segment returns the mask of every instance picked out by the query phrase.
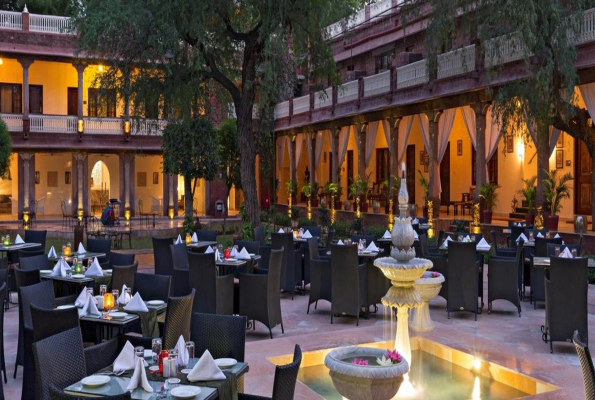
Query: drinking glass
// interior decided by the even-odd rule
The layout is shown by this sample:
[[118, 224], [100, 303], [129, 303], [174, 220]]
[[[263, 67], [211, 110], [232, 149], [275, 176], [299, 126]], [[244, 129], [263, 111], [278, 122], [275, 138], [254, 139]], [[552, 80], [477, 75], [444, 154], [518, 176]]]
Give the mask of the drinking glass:
[[559, 257], [560, 253], [560, 248], [559, 246], [555, 246], [555, 256], [558, 257]]
[[474, 235], [472, 235], [470, 236], [471, 242], [475, 242], [476, 236]]
[[103, 296], [107, 291], [107, 285], [100, 285], [100, 295]]
[[115, 289], [113, 290], [112, 291], [112, 292], [114, 299], [115, 304], [118, 304], [119, 292], [119, 290]]
[[461, 234], [458, 235], [458, 240], [459, 242], [463, 242], [464, 238], [465, 237]]
[[135, 360], [139, 358], [142, 359], [144, 359], [144, 347], [142, 346], [137, 346], [134, 348], [135, 352], [135, 356], [136, 356]]
[[193, 341], [187, 341], [185, 345], [186, 349], [188, 352], [188, 356], [189, 364], [194, 358], [194, 353], [195, 345]]
[[155, 338], [153, 339], [152, 340], [152, 348], [153, 362], [158, 362], [158, 358], [160, 353], [161, 353], [162, 347], [162, 342], [161, 338]]
[[576, 258], [577, 256], [577, 249], [575, 248], [574, 247], [571, 251], [573, 258]]
[[178, 355], [178, 350], [175, 348], [171, 349], [169, 349], [168, 354], [169, 352], [170, 370], [170, 376], [171, 376], [175, 377], [177, 374], [177, 370], [176, 359]]
[[362, 239], [362, 246], [364, 250], [367, 248], [367, 243], [366, 239]]
[[529, 234], [529, 240], [532, 241], [534, 240], [534, 236], [533, 231], [530, 231]]

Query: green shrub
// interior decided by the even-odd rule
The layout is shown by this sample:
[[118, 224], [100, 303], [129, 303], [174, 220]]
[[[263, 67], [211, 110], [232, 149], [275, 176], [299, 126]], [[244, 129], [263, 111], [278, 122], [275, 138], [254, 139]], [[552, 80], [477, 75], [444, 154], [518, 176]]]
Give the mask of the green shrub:
[[374, 235], [377, 239], [382, 238], [382, 237], [387, 229], [387, 227], [382, 225], [372, 225], [367, 228], [367, 234], [372, 235]]
[[336, 221], [332, 224], [330, 229], [335, 231], [335, 239], [344, 239], [350, 237], [350, 224], [340, 221]]
[[298, 227], [309, 226], [317, 226], [318, 224], [316, 220], [305, 218], [300, 218], [298, 222]]
[[323, 203], [318, 209], [318, 218], [319, 222], [322, 227], [328, 227], [330, 224], [330, 210]]
[[242, 222], [248, 222], [249, 220], [247, 212], [245, 209], [245, 204], [243, 201], [240, 207], [239, 212]]
[[270, 222], [270, 216], [269, 211], [265, 210], [262, 210], [260, 213], [260, 221], [265, 223]]
[[241, 232], [242, 236], [242, 240], [250, 241], [254, 239], [254, 232], [253, 227], [251, 223], [245, 223], [242, 227]]
[[286, 226], [291, 226], [291, 222], [289, 217], [287, 214], [283, 214], [277, 213], [275, 216], [274, 222], [276, 225], [283, 226], [288, 227]]
[[362, 218], [355, 218], [350, 228], [352, 233], [355, 234], [361, 234], [363, 231], [363, 222]]

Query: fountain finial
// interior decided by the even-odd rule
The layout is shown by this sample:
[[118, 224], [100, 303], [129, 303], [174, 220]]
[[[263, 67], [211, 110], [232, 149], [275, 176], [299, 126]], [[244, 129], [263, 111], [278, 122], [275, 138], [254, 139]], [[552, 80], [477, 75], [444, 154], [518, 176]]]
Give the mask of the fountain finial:
[[391, 251], [391, 257], [399, 261], [406, 262], [414, 258], [415, 256], [415, 251], [412, 246], [414, 242], [414, 233], [410, 218], [408, 214], [408, 207], [409, 199], [405, 174], [405, 165], [403, 162], [402, 175], [398, 196], [399, 217], [395, 218], [395, 222], [393, 228], [391, 236], [394, 247]]

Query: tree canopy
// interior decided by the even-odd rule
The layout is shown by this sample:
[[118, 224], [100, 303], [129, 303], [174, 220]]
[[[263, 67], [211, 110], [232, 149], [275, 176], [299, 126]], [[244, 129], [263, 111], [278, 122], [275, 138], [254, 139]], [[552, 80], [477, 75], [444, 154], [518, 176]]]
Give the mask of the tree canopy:
[[73, 0], [9, 0], [0, 2], [0, 9], [8, 11], [22, 11], [26, 5], [29, 12], [31, 13], [62, 16], [68, 16], [74, 8], [74, 4]]
[[12, 144], [11, 137], [9, 133], [8, 128], [5, 122], [0, 118], [0, 177], [6, 177], [9, 171], [10, 163], [10, 158], [12, 151]]

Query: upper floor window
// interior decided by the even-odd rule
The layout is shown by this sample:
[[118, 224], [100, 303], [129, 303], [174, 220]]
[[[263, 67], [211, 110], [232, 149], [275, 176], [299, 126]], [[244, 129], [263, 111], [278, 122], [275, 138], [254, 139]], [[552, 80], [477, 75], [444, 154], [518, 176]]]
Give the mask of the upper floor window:
[[410, 52], [411, 53], [415, 52], [415, 46], [411, 45], [412, 46], [407, 46], [405, 49], [406, 52]]
[[102, 90], [94, 88], [88, 88], [88, 115], [91, 117], [101, 117], [116, 118], [116, 94], [114, 89], [106, 89]]
[[5, 113], [14, 113], [18, 114], [22, 113], [22, 84], [14, 84], [0, 83], [0, 112]]
[[378, 73], [389, 69], [391, 65], [391, 55], [390, 53], [379, 56], [377, 56], [375, 60], [375, 72]]

